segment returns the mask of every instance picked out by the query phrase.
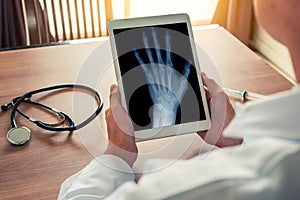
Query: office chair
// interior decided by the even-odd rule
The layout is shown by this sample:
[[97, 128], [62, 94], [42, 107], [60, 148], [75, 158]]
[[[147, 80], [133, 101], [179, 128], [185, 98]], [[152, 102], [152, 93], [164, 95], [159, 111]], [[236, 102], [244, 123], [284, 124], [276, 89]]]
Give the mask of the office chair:
[[[23, 0], [24, 19], [26, 28], [28, 45], [41, 45], [79, 39], [104, 36], [107, 35], [106, 26], [108, 21], [112, 19], [112, 4], [111, 0], [101, 0], [104, 2], [101, 4], [100, 0]], [[104, 16], [101, 12], [105, 12], [105, 18]], [[106, 21], [103, 26], [102, 21]]]

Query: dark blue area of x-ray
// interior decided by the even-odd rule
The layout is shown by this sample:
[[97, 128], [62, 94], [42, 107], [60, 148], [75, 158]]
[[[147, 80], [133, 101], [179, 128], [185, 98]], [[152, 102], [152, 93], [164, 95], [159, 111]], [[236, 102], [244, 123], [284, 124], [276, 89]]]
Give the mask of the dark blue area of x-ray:
[[[120, 37], [115, 37], [119, 63], [122, 77], [122, 81], [125, 94], [126, 102], [128, 106], [129, 113], [133, 121], [137, 126], [134, 127], [136, 131], [146, 129], [152, 127], [151, 118], [152, 117], [151, 108], [153, 104], [152, 100], [149, 94], [146, 77], [135, 56], [134, 49], [136, 49], [143, 60], [145, 64], [149, 64], [149, 58], [144, 47], [142, 36], [142, 32], [145, 32], [149, 40], [149, 45], [152, 41], [152, 33], [150, 27], [141, 28], [120, 29], [114, 30], [114, 34], [120, 35]], [[155, 26], [158, 34], [160, 48], [165, 48], [165, 39], [166, 31], [169, 31], [171, 38], [171, 46], [174, 68], [178, 73], [182, 73], [184, 67], [187, 61], [192, 61], [192, 64], [189, 79], [189, 87], [177, 111], [176, 124], [181, 123], [193, 122], [206, 119], [203, 106], [196, 70], [194, 66], [193, 55], [188, 35], [187, 25], [184, 23], [180, 23], [176, 24], [172, 24]], [[188, 36], [182, 40], [184, 41], [174, 41], [174, 30]], [[151, 50], [155, 62], [157, 62], [157, 55], [153, 47]], [[161, 54], [164, 60], [166, 55], [166, 50], [161, 50]], [[126, 31], [130, 31], [130, 34], [118, 34]], [[136, 85], [137, 82], [143, 82], [143, 85]], [[177, 54], [173, 52], [180, 52], [180, 55]], [[131, 74], [130, 77], [126, 75]]]
[[[174, 31], [176, 31], [187, 36], [188, 36], [188, 32], [187, 25], [184, 23], [174, 23], [172, 24], [167, 24], [151, 26], [145, 26], [144, 28], [156, 27], [157, 28], [168, 29]], [[115, 35], [123, 32], [126, 31], [134, 29], [137, 29], [135, 28], [125, 28], [123, 29], [114, 29], [113, 31]]]
[[151, 128], [151, 120], [152, 122], [151, 117], [153, 116], [149, 116], [149, 111], [153, 104], [148, 92], [148, 86], [146, 85], [142, 85], [135, 90], [131, 96], [129, 100], [128, 106], [129, 110], [128, 110], [133, 122], [134, 122], [134, 129], [139, 131], [139, 127], [147, 128]]

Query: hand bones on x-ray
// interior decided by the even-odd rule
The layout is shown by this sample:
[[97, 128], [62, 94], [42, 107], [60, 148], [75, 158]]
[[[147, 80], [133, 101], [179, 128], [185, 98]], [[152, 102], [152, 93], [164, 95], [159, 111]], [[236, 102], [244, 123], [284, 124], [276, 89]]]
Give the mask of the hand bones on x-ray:
[[162, 54], [160, 47], [157, 34], [154, 28], [152, 26], [152, 34], [155, 50], [156, 56], [154, 56], [158, 60], [154, 60], [153, 55], [149, 45], [148, 39], [145, 32], [142, 33], [143, 41], [149, 61], [149, 63], [145, 63], [140, 56], [139, 52], [135, 48], [134, 50], [135, 56], [143, 70], [147, 79], [149, 92], [154, 105], [153, 106], [153, 119], [152, 127], [156, 128], [164, 126], [174, 125], [176, 120], [176, 115], [178, 107], [182, 100], [187, 90], [188, 86], [188, 79], [190, 72], [191, 62], [187, 61], [183, 69], [182, 74], [178, 72], [174, 69], [174, 65], [172, 57], [171, 48], [171, 37], [169, 32], [167, 31], [165, 36], [166, 54], [164, 60]]

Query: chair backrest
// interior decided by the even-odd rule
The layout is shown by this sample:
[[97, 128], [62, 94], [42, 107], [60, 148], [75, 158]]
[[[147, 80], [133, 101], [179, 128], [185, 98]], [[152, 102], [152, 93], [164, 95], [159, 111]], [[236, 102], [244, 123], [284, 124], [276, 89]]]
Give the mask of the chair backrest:
[[25, 22], [27, 29], [26, 31], [28, 36], [27, 39], [29, 45], [44, 44], [69, 40], [98, 37], [107, 35], [107, 22], [112, 19], [113, 15], [112, 10], [112, 4], [111, 0], [23, 0]]

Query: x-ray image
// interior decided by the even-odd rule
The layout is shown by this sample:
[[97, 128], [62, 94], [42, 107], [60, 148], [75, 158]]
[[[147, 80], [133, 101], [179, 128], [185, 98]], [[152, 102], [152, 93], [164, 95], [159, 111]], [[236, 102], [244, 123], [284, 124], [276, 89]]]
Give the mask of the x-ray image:
[[185, 94], [188, 87], [188, 79], [190, 72], [191, 62], [187, 61], [185, 65], [181, 74], [174, 70], [174, 66], [171, 51], [171, 38], [168, 30], [165, 35], [166, 50], [165, 52], [166, 54], [164, 59], [162, 53], [158, 40], [158, 36], [154, 27], [151, 28], [152, 35], [155, 51], [152, 53], [148, 40], [147, 36], [145, 32], [142, 33], [143, 42], [145, 47], [149, 63], [146, 63], [140, 56], [138, 50], [134, 49], [135, 56], [143, 70], [145, 74], [148, 84], [149, 93], [153, 103], [153, 114], [152, 112], [153, 119], [152, 128], [156, 128], [164, 126], [174, 125], [175, 124], [177, 109], [183, 98]]
[[119, 29], [114, 30], [116, 44], [123, 86], [125, 93], [126, 103], [136, 131], [151, 128], [156, 128], [178, 124], [192, 122], [206, 119], [205, 117], [196, 70], [194, 66], [194, 61], [186, 23], [175, 23], [177, 24], [161, 25], [135, 28]]

